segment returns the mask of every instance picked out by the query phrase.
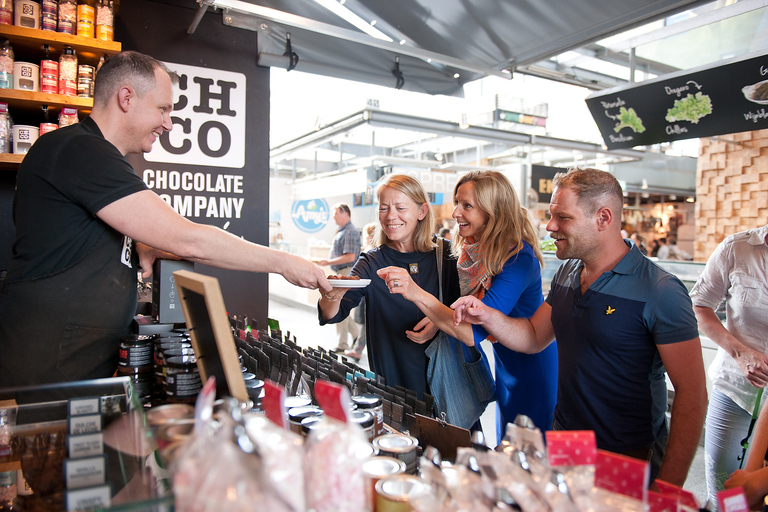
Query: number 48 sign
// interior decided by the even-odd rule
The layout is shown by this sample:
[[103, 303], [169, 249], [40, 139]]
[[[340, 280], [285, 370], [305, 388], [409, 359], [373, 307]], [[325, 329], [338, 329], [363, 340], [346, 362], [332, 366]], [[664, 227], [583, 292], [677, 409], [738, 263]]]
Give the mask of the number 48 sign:
[[174, 86], [174, 106], [171, 115], [172, 131], [163, 134], [150, 152], [144, 155], [145, 160], [152, 162], [234, 168], [243, 168], [245, 161], [245, 128], [246, 78], [244, 74], [207, 68], [171, 63], [165, 63], [168, 68], [179, 75], [179, 83]]

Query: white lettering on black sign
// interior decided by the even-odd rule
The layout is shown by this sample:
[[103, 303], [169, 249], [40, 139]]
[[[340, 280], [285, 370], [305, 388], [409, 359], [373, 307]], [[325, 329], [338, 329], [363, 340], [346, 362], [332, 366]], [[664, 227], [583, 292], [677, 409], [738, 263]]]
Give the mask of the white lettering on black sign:
[[166, 62], [167, 67], [179, 75], [179, 84], [173, 88], [175, 100], [171, 117], [173, 128], [171, 132], [165, 132], [149, 153], [144, 154], [145, 160], [152, 162], [187, 164], [220, 167], [243, 168], [245, 160], [245, 126], [246, 78], [244, 74]]
[[167, 193], [159, 193], [160, 197], [168, 203], [177, 213], [188, 218], [210, 218], [241, 219], [244, 203], [244, 176], [240, 175], [214, 174], [202, 172], [185, 172], [162, 170], [145, 169], [142, 177], [146, 185], [151, 189], [175, 192], [179, 190], [179, 194]]

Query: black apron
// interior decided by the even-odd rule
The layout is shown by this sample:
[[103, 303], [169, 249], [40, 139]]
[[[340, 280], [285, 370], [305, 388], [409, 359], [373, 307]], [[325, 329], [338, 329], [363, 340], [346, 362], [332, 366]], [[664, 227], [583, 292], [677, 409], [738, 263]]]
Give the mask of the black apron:
[[[135, 313], [137, 300], [137, 259], [130, 242], [124, 247], [124, 236], [105, 226], [105, 231], [94, 246], [77, 263], [58, 273], [38, 279], [5, 282], [0, 289], [0, 388], [78, 380], [111, 377], [118, 366], [118, 347], [120, 337], [129, 333], [131, 321]], [[123, 263], [121, 259], [131, 260], [132, 268]]]

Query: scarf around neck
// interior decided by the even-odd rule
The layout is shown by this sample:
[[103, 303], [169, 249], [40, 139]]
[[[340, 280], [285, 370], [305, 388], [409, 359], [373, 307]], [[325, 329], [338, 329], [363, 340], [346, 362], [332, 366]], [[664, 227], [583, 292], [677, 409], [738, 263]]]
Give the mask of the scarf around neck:
[[458, 259], [457, 266], [460, 290], [462, 296], [472, 295], [481, 300], [491, 285], [492, 277], [483, 263], [483, 256], [486, 249], [472, 237], [465, 239]]

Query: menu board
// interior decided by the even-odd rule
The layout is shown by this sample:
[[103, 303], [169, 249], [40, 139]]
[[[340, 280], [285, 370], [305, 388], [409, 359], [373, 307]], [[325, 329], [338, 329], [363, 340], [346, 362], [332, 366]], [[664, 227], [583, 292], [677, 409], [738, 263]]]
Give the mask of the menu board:
[[608, 149], [618, 149], [678, 140], [727, 134], [768, 128], [768, 52], [764, 51], [716, 65], [664, 76], [656, 79], [593, 94], [585, 100], [596, 122]]

